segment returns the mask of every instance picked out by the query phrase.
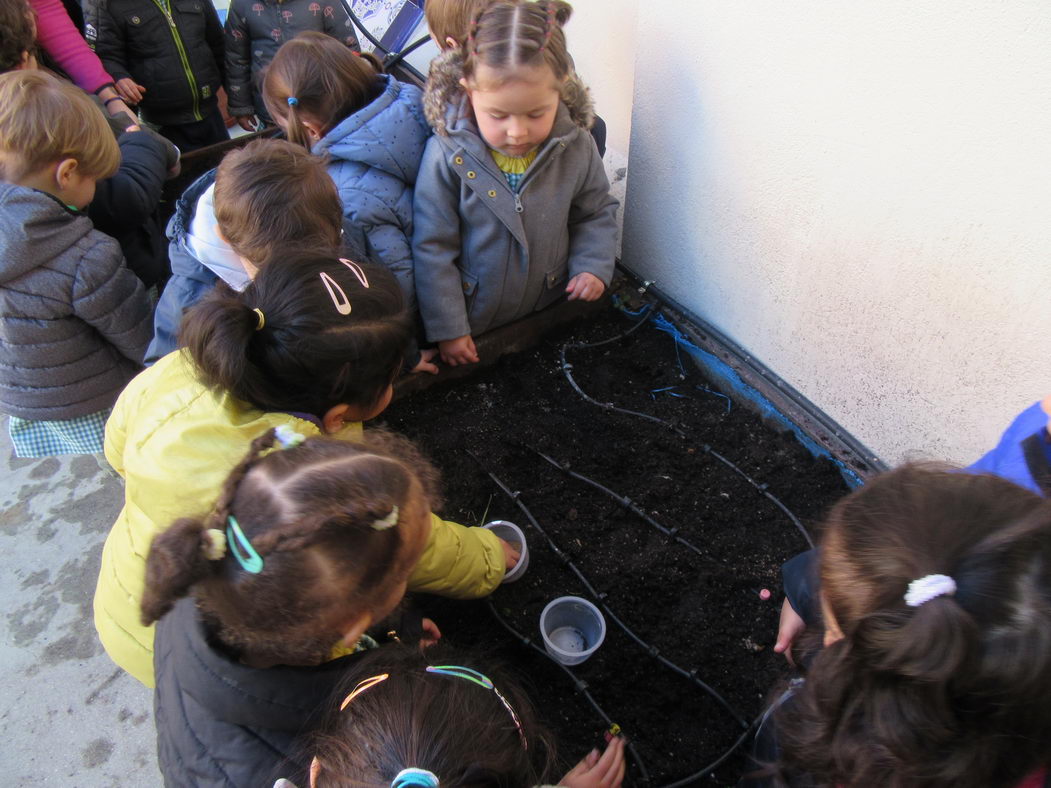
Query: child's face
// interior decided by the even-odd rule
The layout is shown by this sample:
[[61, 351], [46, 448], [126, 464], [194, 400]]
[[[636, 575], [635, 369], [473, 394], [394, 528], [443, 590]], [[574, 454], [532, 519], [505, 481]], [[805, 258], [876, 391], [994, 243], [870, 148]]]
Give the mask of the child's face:
[[556, 78], [548, 66], [524, 68], [516, 70], [512, 79], [502, 82], [503, 73], [484, 65], [479, 65], [470, 84], [464, 83], [481, 136], [490, 147], [505, 155], [519, 157], [526, 155], [546, 141], [551, 133], [559, 105], [560, 95]]

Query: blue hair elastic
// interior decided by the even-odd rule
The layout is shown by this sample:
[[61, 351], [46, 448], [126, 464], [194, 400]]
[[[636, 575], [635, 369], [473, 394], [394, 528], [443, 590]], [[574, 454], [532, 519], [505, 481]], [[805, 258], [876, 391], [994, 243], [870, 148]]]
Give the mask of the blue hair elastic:
[[289, 107], [297, 107], [299, 102], [297, 97], [291, 96], [287, 98], [287, 103]]
[[254, 548], [234, 517], [229, 514], [226, 532], [228, 548], [245, 571], [254, 574], [260, 573], [264, 565], [263, 559]]
[[390, 783], [390, 788], [408, 788], [415, 785], [419, 788], [439, 788], [439, 781], [437, 776], [432, 772], [427, 770], [416, 768], [406, 768], [399, 772]]

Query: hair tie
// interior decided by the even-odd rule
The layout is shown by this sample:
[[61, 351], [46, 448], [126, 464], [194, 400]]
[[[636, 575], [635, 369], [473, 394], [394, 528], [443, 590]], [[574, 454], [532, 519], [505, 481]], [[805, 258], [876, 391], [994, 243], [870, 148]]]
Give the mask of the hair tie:
[[226, 531], [227, 543], [231, 553], [244, 570], [253, 574], [259, 574], [265, 565], [263, 559], [254, 548], [232, 514], [227, 517], [228, 525]]
[[907, 592], [904, 598], [907, 605], [911, 607], [917, 607], [933, 599], [943, 595], [953, 595], [957, 589], [956, 583], [950, 576], [939, 574], [932, 574], [910, 582]]
[[305, 436], [297, 432], [285, 423], [275, 428], [275, 439], [280, 445], [282, 449], [289, 449], [298, 446], [304, 442]]
[[257, 308], [253, 308], [252, 310], [257, 316], [257, 324], [255, 330], [259, 331], [263, 329], [265, 325], [265, 318], [264, 314], [261, 309]]
[[556, 21], [556, 10], [553, 2], [549, 2], [547, 6], [546, 19], [546, 25], [543, 40], [539, 48], [539, 52], [543, 52], [547, 47], [552, 35]]
[[205, 559], [211, 561], [216, 561], [220, 560], [225, 556], [227, 548], [227, 541], [225, 533], [218, 529], [207, 529], [203, 533], [202, 553]]
[[411, 767], [401, 770], [390, 783], [390, 788], [408, 788], [408, 786], [419, 786], [419, 788], [439, 788], [439, 779], [432, 771]]
[[297, 107], [299, 103], [299, 99], [293, 96], [289, 96], [287, 99], [287, 103], [289, 107]]
[[388, 529], [395, 526], [397, 524], [399, 515], [399, 509], [397, 505], [394, 505], [390, 513], [384, 517], [374, 520], [371, 526], [374, 530], [380, 531]]

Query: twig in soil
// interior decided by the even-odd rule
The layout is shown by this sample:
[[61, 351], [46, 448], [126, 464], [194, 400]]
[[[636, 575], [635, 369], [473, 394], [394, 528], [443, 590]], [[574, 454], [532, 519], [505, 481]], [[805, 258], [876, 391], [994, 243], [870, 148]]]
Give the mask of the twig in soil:
[[[499, 623], [516, 639], [523, 645], [531, 648], [549, 660], [567, 674], [573, 683], [576, 690], [581, 693], [603, 721], [607, 728], [614, 727], [614, 721], [598, 703], [588, 689], [587, 682], [580, 680], [569, 667], [557, 661], [543, 648], [538, 645], [530, 638], [523, 635], [501, 616], [490, 598], [487, 602], [490, 611]], [[641, 775], [640, 781], [649, 785], [650, 778], [647, 770], [632, 740], [628, 737], [626, 744]]]
[[529, 509], [522, 501], [518, 491], [513, 491], [483, 463], [481, 459], [469, 450], [465, 451], [506, 495], [512, 499], [536, 530], [547, 542], [552, 551], [579, 580], [609, 618], [627, 635], [651, 656], [666, 667], [692, 682], [716, 701], [744, 728], [748, 728], [748, 723], [729, 703], [723, 696], [699, 677], [696, 669], [687, 671], [661, 654], [659, 649], [643, 640], [616, 615], [606, 602], [607, 594], [597, 590], [582, 572], [542, 527]]
[[601, 491], [644, 521], [659, 532], [685, 547], [700, 557], [724, 568], [725, 564], [702, 550], [691, 542], [678, 535], [678, 528], [667, 528], [656, 521], [628, 497], [620, 495], [598, 482], [572, 470], [568, 465], [558, 461], [535, 448], [524, 444], [519, 444], [533, 452], [553, 466], [571, 477], [581, 481]]

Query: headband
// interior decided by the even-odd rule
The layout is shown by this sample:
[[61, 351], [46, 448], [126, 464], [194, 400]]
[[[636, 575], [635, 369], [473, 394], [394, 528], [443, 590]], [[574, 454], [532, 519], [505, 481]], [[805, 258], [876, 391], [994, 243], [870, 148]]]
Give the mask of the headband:
[[957, 589], [955, 581], [950, 576], [939, 574], [932, 574], [915, 580], [910, 583], [904, 598], [907, 605], [911, 607], [917, 607], [940, 596], [947, 595], [954, 595]]

